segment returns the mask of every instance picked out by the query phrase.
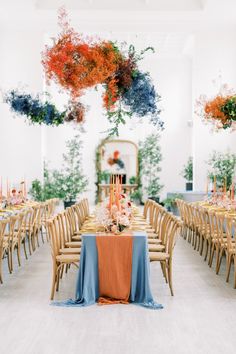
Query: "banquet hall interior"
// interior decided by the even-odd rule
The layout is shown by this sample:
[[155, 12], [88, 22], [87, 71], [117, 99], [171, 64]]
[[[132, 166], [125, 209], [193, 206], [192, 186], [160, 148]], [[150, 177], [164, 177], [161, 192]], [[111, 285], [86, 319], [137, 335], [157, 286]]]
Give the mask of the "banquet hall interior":
[[236, 45], [236, 1], [230, 0], [0, 0], [0, 306], [0, 354], [157, 354], [228, 354], [235, 353], [236, 275], [236, 138]]

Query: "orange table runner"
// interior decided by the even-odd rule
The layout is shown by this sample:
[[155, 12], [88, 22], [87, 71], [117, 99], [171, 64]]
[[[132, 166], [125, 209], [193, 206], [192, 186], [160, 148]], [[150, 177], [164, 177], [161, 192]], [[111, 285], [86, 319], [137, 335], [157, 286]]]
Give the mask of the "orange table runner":
[[129, 299], [131, 286], [132, 260], [133, 238], [131, 235], [123, 236], [116, 236], [96, 236], [96, 242], [98, 253], [98, 263], [99, 285], [99, 292], [100, 296], [98, 300], [98, 304], [114, 304], [121, 303], [125, 304], [129, 303]]

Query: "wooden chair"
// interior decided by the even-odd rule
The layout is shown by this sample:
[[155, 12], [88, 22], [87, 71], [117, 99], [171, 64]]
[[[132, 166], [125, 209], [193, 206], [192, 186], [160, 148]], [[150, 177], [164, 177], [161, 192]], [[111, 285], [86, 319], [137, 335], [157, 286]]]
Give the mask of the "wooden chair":
[[17, 252], [18, 265], [21, 266], [21, 254], [22, 234], [22, 226], [23, 220], [26, 214], [26, 212], [22, 212], [15, 216], [16, 221], [14, 229], [12, 230], [10, 242], [10, 246], [11, 266], [11, 271], [13, 271], [13, 259], [14, 251], [16, 248]]
[[12, 273], [13, 265], [12, 243], [12, 241], [14, 237], [15, 229], [17, 224], [18, 216], [12, 215], [9, 219], [9, 225], [5, 232], [4, 236], [3, 245], [3, 256], [5, 256], [6, 255], [8, 259], [8, 265], [9, 273]]
[[[46, 240], [49, 241], [48, 235], [47, 232], [46, 222], [51, 218], [52, 218], [54, 211], [54, 206], [55, 202], [54, 199], [50, 199], [46, 201], [45, 200], [43, 214], [41, 219], [42, 225], [43, 229], [44, 228], [46, 236]], [[42, 237], [42, 241], [44, 242], [43, 235]]]
[[177, 203], [179, 210], [180, 216], [183, 223], [182, 231], [182, 235], [184, 239], [186, 239], [188, 235], [189, 230], [188, 229], [188, 221], [186, 209], [187, 203], [185, 201], [177, 199]]
[[55, 219], [49, 220], [47, 222], [48, 231], [50, 242], [51, 247], [52, 263], [52, 282], [50, 299], [53, 300], [54, 298], [55, 290], [58, 291], [59, 289], [60, 273], [63, 268], [64, 265], [69, 266], [67, 265], [72, 265], [72, 264], [78, 268], [79, 256], [78, 254], [60, 254], [60, 244], [61, 242], [59, 234], [59, 227], [57, 218], [53, 218]]
[[170, 290], [172, 297], [174, 294], [173, 290], [172, 277], [172, 260], [174, 247], [176, 242], [176, 238], [178, 234], [178, 230], [180, 230], [182, 226], [182, 223], [178, 220], [177, 219], [172, 217], [170, 223], [169, 221], [168, 226], [166, 229], [166, 233], [165, 237], [167, 241], [166, 244], [166, 248], [165, 252], [152, 252], [154, 251], [149, 252], [149, 257], [151, 262], [157, 261], [160, 262], [164, 276], [168, 282]]
[[62, 242], [62, 248], [69, 247], [69, 248], [73, 247], [76, 248], [80, 248], [81, 246], [81, 241], [73, 241], [72, 238], [71, 230], [70, 221], [68, 213], [68, 209], [67, 209], [57, 215], [59, 223], [60, 223], [60, 230]]
[[226, 216], [226, 229], [227, 239], [226, 258], [226, 281], [229, 282], [229, 278], [231, 269], [232, 262], [234, 265], [234, 288], [236, 288], [236, 248], [235, 244], [236, 228], [236, 220], [230, 216]]
[[28, 259], [26, 248], [27, 231], [27, 225], [28, 221], [30, 218], [32, 211], [31, 209], [27, 209], [25, 212], [23, 219], [22, 225], [21, 228], [21, 244], [23, 244], [24, 253], [25, 255], [25, 259]]
[[80, 254], [81, 250], [81, 242], [77, 242], [71, 241], [71, 234], [70, 236], [71, 229], [69, 225], [68, 220], [66, 219], [68, 215], [68, 211], [67, 210], [63, 212], [56, 215], [55, 217], [57, 221], [58, 225], [59, 232], [60, 248], [60, 253], [63, 254], [75, 253]]
[[[221, 240], [221, 236], [223, 236], [224, 232], [224, 225], [221, 224], [221, 215], [222, 215], [224, 219], [224, 213], [217, 212], [215, 210], [209, 211], [210, 228], [211, 240], [211, 245], [209, 261], [209, 266], [212, 267], [212, 265], [215, 253], [216, 253], [216, 271], [218, 268], [219, 264], [220, 250]], [[223, 230], [220, 228], [223, 227]]]
[[29, 212], [26, 220], [22, 225], [23, 229], [25, 229], [27, 235], [28, 241], [29, 254], [31, 255], [32, 253], [35, 249], [35, 245], [34, 230], [35, 232], [34, 225], [36, 220], [38, 207], [35, 207], [35, 205], [31, 205], [33, 206], [29, 209]]
[[37, 243], [37, 247], [39, 247], [39, 234], [41, 234], [41, 238], [43, 243], [44, 243], [43, 234], [43, 229], [42, 231], [43, 223], [43, 216], [45, 212], [45, 203], [43, 202], [34, 207], [35, 211], [35, 217], [33, 225], [33, 229], [34, 247]]
[[[4, 244], [4, 237], [7, 224], [9, 224], [9, 219], [2, 219], [4, 220], [0, 220], [0, 283], [3, 283], [3, 278], [2, 267], [3, 259], [5, 251]], [[9, 257], [8, 259], [8, 263], [9, 269], [10, 271], [10, 266], [9, 261], [10, 263]]]

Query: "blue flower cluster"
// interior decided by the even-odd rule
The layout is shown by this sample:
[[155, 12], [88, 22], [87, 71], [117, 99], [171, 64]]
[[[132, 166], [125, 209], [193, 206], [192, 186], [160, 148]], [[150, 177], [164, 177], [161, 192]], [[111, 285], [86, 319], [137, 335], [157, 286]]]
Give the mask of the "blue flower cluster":
[[152, 124], [156, 125], [162, 128], [163, 124], [159, 116], [161, 111], [158, 107], [158, 103], [161, 97], [156, 93], [155, 88], [148, 73], [143, 73], [139, 71], [136, 71], [131, 85], [128, 90], [124, 91], [122, 96], [122, 100], [126, 107], [129, 109], [130, 113], [140, 117], [148, 116]]
[[33, 98], [30, 94], [20, 93], [18, 91], [12, 90], [5, 96], [5, 100], [10, 106], [12, 110], [16, 113], [20, 115], [25, 115], [33, 123], [44, 124], [52, 126], [57, 126], [64, 123], [64, 119], [67, 112], [59, 112], [55, 106], [51, 103], [47, 101], [44, 103], [38, 98], [40, 97]]

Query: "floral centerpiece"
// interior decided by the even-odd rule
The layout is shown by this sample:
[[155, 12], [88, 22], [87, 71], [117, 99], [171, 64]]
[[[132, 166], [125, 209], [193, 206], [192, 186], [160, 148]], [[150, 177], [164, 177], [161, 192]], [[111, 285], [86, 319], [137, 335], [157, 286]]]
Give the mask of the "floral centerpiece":
[[110, 194], [109, 198], [104, 201], [103, 203], [98, 205], [95, 212], [96, 217], [96, 221], [98, 228], [101, 227], [107, 232], [111, 232], [117, 234], [123, 231], [124, 229], [129, 228], [132, 217], [132, 204], [126, 194], [121, 193], [121, 187], [117, 177], [116, 179], [116, 184], [112, 183], [110, 186]]
[[205, 202], [209, 203], [210, 205], [220, 207], [218, 208], [223, 208], [227, 210], [236, 210], [236, 202], [234, 199], [234, 190], [233, 192], [232, 190], [227, 193], [221, 194], [223, 193], [218, 192], [214, 193], [209, 197], [207, 197], [205, 198]]

